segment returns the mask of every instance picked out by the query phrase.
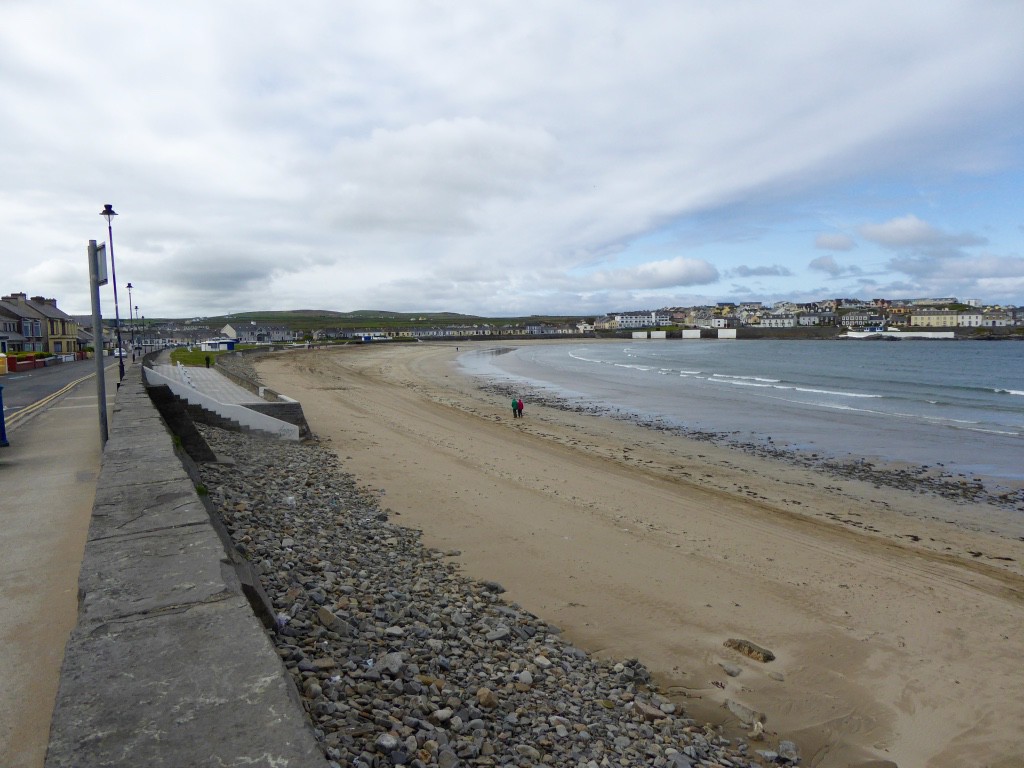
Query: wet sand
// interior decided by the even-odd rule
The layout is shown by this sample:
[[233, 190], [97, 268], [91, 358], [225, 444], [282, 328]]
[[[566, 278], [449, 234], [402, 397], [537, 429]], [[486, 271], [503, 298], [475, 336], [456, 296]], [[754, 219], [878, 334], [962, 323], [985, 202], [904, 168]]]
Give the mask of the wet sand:
[[[1023, 752], [1020, 660], [1024, 654], [1024, 511], [983, 506], [822, 472], [617, 420], [526, 403], [525, 418], [512, 420], [506, 397], [459, 373], [454, 345], [407, 344], [275, 354], [258, 365], [265, 384], [300, 401], [313, 431], [337, 451], [346, 470], [379, 493], [397, 523], [423, 530], [426, 545], [458, 551], [466, 575], [502, 582], [510, 599], [560, 627], [576, 644], [600, 656], [641, 659], [691, 716], [738, 734], [746, 732], [721, 703], [731, 698], [766, 714], [767, 746], [780, 736], [798, 742], [806, 766], [1018, 766]], [[723, 646], [728, 638], [743, 638], [773, 651], [777, 659], [762, 664]]]

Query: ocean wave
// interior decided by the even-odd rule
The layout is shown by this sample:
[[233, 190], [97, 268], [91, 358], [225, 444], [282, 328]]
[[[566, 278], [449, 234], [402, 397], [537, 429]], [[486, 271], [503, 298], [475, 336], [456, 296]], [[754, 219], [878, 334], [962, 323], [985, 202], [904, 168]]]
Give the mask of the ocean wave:
[[588, 358], [570, 351], [567, 355], [571, 358], [578, 361], [591, 363], [602, 364], [606, 362], [604, 360]]
[[706, 380], [713, 383], [734, 386], [744, 386], [760, 388], [772, 388], [773, 384], [761, 383], [757, 381], [748, 380], [726, 379], [720, 378], [716, 376], [708, 377]]
[[960, 428], [970, 428], [981, 423], [975, 420], [957, 419], [944, 416], [935, 416], [919, 413], [911, 413], [899, 411], [888, 411], [872, 408], [858, 407], [849, 404], [835, 403], [808, 403], [804, 401], [778, 396], [769, 396], [773, 399], [797, 405], [811, 405], [818, 408], [877, 416], [888, 418], [895, 418], [922, 422], [939, 426], [948, 426]]
[[731, 375], [727, 374], [716, 374], [712, 374], [712, 377], [717, 379], [740, 380], [749, 380], [768, 383], [778, 383], [782, 380], [777, 379], [754, 376]]
[[1024, 433], [1013, 431], [1000, 430], [988, 428], [974, 427], [964, 427], [964, 429], [974, 432], [999, 435], [1005, 436], [1018, 437], [1024, 436]]
[[1000, 394], [1007, 394], [1015, 396], [1024, 396], [1024, 391], [1019, 390], [1005, 389], [998, 389], [998, 388], [991, 391]]
[[861, 393], [857, 393], [837, 391], [809, 388], [805, 388], [795, 386], [791, 387], [797, 391], [816, 394], [824, 394], [844, 397], [861, 398], [875, 399], [884, 397], [882, 395]]

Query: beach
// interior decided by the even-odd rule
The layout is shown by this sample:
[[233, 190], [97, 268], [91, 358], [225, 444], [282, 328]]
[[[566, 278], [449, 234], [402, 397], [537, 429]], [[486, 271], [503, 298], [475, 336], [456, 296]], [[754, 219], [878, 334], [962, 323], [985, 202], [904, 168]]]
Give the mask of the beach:
[[[970, 504], [930, 492], [837, 475], [636, 424], [527, 401], [523, 419], [512, 419], [507, 395], [459, 372], [455, 345], [407, 344], [274, 354], [257, 364], [263, 383], [301, 402], [311, 429], [365, 487], [377, 493], [395, 523], [422, 530], [425, 545], [456, 551], [465, 575], [502, 583], [507, 598], [560, 627], [572, 642], [598, 656], [641, 659], [664, 691], [697, 720], [746, 732], [722, 704], [727, 698], [764, 713], [766, 730], [799, 743], [805, 765], [1019, 766], [1024, 703], [1019, 695], [1024, 611], [1024, 528], [1021, 509]], [[758, 662], [723, 645], [738, 637], [773, 651], [774, 661]]]

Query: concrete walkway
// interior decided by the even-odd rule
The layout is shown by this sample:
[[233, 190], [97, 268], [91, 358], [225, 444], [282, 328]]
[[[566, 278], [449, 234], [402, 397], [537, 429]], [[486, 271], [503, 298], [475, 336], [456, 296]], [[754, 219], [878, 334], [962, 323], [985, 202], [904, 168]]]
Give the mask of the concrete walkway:
[[[78, 578], [101, 459], [95, 379], [93, 375], [10, 432], [10, 447], [0, 448], [0, 676], [0, 762], [7, 768], [38, 768], [43, 765], [65, 644], [78, 616]], [[117, 390], [117, 366], [106, 369], [107, 404], [112, 404]]]
[[244, 562], [233, 560], [180, 458], [173, 441], [143, 384], [141, 371], [133, 365], [117, 393], [109, 439], [103, 454], [78, 584], [80, 599], [78, 621], [67, 643], [44, 767], [51, 768], [143, 765], [153, 768], [193, 766], [305, 768], [324, 765], [324, 758], [305, 719], [294, 687], [242, 588], [252, 577]]
[[[213, 368], [189, 367], [185, 369], [188, 376], [188, 383], [196, 390], [222, 403], [242, 405], [265, 402], [261, 397], [236, 384]], [[180, 379], [177, 367], [169, 364], [157, 364], [152, 367], [157, 372], [169, 378]]]

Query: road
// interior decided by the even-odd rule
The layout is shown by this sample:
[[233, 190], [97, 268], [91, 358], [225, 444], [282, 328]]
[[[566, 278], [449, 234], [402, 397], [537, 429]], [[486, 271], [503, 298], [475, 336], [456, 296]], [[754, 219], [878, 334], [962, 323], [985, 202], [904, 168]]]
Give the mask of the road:
[[[13, 430], [31, 414], [49, 402], [47, 399], [95, 373], [96, 367], [95, 360], [86, 360], [59, 364], [22, 372], [13, 372], [0, 377], [0, 384], [3, 388], [3, 397], [4, 413], [8, 431]], [[112, 357], [103, 359], [105, 368], [116, 367], [117, 358]]]
[[[8, 423], [9, 447], [0, 447], [0, 622], [0, 740], [0, 762], [7, 768], [42, 768], [53, 707], [66, 640], [77, 619], [77, 581], [94, 498], [101, 457], [94, 361], [82, 361], [0, 377]], [[116, 358], [111, 358], [105, 369], [108, 420], [117, 388]]]

